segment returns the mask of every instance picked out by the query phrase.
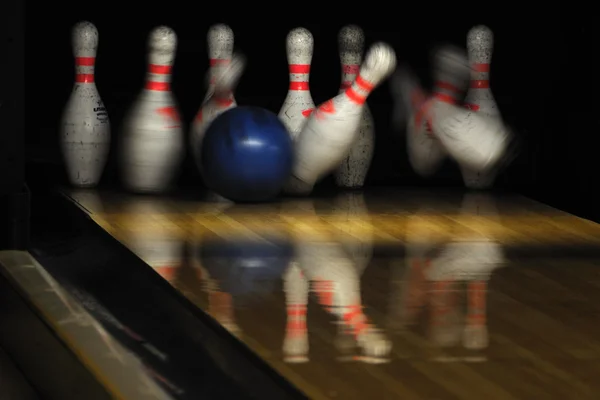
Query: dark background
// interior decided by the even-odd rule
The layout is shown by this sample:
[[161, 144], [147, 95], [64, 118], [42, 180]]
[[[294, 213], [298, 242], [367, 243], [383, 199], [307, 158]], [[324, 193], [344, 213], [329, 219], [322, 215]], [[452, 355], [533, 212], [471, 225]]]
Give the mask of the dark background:
[[[366, 32], [367, 46], [377, 40], [388, 41], [396, 50], [399, 62], [410, 64], [426, 84], [430, 84], [429, 55], [433, 45], [445, 41], [464, 46], [467, 32], [475, 24], [487, 24], [495, 32], [495, 48], [492, 62], [491, 87], [502, 114], [524, 142], [520, 155], [496, 181], [499, 188], [520, 192], [580, 216], [600, 221], [600, 159], [597, 155], [598, 121], [595, 114], [597, 79], [594, 75], [598, 44], [592, 25], [592, 4], [577, 1], [566, 4], [515, 2], [488, 3], [458, 2], [447, 3], [442, 7], [434, 3], [362, 3], [355, 6], [344, 3], [298, 5], [283, 3], [250, 3], [243, 9], [233, 3], [177, 2], [151, 4], [119, 2], [67, 2], [58, 4], [47, 2], [28, 2], [26, 8], [25, 99], [26, 157], [30, 163], [60, 163], [57, 132], [62, 111], [72, 89], [74, 73], [70, 34], [72, 25], [85, 18], [97, 26], [100, 37], [96, 68], [96, 84], [108, 110], [112, 128], [113, 144], [117, 144], [122, 117], [141, 89], [145, 78], [147, 35], [153, 27], [162, 24], [170, 26], [177, 32], [179, 41], [173, 79], [173, 89], [188, 128], [204, 96], [204, 81], [207, 68], [206, 34], [210, 25], [221, 22], [228, 24], [234, 29], [236, 48], [248, 57], [248, 65], [235, 94], [238, 104], [261, 106], [278, 113], [287, 92], [288, 80], [285, 39], [290, 29], [299, 26], [307, 27], [315, 38], [315, 47], [310, 82], [313, 99], [317, 104], [337, 94], [340, 81], [340, 65], [337, 47], [337, 35], [340, 28], [349, 23], [359, 24]], [[367, 185], [426, 186], [463, 186], [460, 174], [452, 163], [446, 164], [433, 179], [424, 180], [415, 175], [408, 164], [403, 133], [390, 129], [392, 102], [388, 86], [385, 82], [368, 99], [376, 124], [376, 150]], [[179, 181], [181, 185], [200, 185], [199, 177], [189, 161]], [[111, 156], [102, 185], [114, 185], [118, 181], [115, 159]]]

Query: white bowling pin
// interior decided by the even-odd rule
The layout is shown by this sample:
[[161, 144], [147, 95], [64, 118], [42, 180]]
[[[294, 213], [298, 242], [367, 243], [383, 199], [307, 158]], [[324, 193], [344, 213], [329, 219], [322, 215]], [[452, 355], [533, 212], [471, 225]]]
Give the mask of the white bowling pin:
[[124, 184], [131, 190], [138, 192], [164, 192], [173, 180], [181, 163], [184, 148], [183, 139], [183, 132], [180, 115], [170, 85], [172, 77], [171, 72], [175, 60], [177, 41], [176, 33], [170, 28], [165, 26], [159, 26], [150, 33], [148, 44], [149, 49], [148, 60], [149, 64], [146, 85], [125, 118], [122, 159]]
[[314, 109], [315, 105], [310, 93], [309, 82], [310, 69], [314, 46], [314, 42], [312, 34], [306, 28], [297, 28], [289, 32], [286, 43], [287, 57], [289, 66], [290, 82], [289, 90], [279, 113], [279, 117], [287, 128], [293, 140], [295, 140], [305, 125], [308, 118]]
[[207, 35], [208, 52], [210, 66], [208, 73], [208, 87], [206, 95], [202, 105], [196, 115], [192, 127], [190, 135], [190, 142], [193, 153], [199, 163], [198, 153], [204, 134], [208, 126], [216, 117], [225, 111], [236, 106], [237, 104], [232, 90], [226, 90], [215, 93], [215, 86], [216, 81], [223, 71], [223, 68], [230, 64], [232, 59], [234, 46], [234, 34], [232, 29], [228, 26], [224, 24], [219, 24], [211, 26]]
[[361, 122], [366, 99], [373, 89], [381, 83], [394, 69], [396, 65], [396, 56], [394, 50], [388, 45], [384, 43], [376, 43], [370, 48], [362, 65], [359, 74], [351, 86], [342, 93], [320, 105], [311, 115], [307, 123], [296, 140], [295, 153], [295, 161], [291, 178], [285, 188], [289, 193], [304, 194], [309, 193], [316, 182], [337, 167], [348, 154], [358, 138], [358, 128]]
[[63, 112], [61, 127], [60, 144], [65, 161], [70, 182], [76, 187], [92, 187], [97, 185], [105, 167], [110, 145], [110, 125], [108, 115], [95, 84], [94, 73], [95, 60], [98, 46], [98, 32], [95, 26], [89, 22], [80, 22], [74, 26], [72, 34], [72, 43], [76, 66], [75, 83], [70, 97]]
[[[446, 156], [446, 152], [442, 144], [433, 133], [429, 124], [423, 117], [423, 109], [416, 109], [407, 122], [407, 146], [409, 162], [415, 171], [423, 177], [431, 176], [439, 167]], [[434, 67], [433, 74], [434, 82], [433, 95], [444, 98], [451, 103], [458, 103], [467, 87], [468, 79], [466, 57], [458, 48], [443, 46], [434, 52], [433, 63]], [[426, 106], [426, 103], [421, 102], [420, 107]]]
[[[472, 71], [470, 88], [465, 99], [465, 106], [476, 112], [492, 117], [501, 118], [500, 113], [489, 84], [489, 78], [490, 66], [493, 49], [493, 33], [487, 26], [475, 26], [469, 32], [467, 36], [467, 44], [468, 56]], [[494, 171], [482, 171], [472, 170], [466, 167], [461, 168], [465, 185], [470, 188], [479, 188], [483, 189], [492, 186], [496, 177]]]
[[[358, 140], [351, 149], [349, 155], [340, 165], [335, 173], [335, 180], [337, 185], [341, 187], [352, 188], [359, 188], [363, 187], [370, 167], [374, 152], [375, 144], [375, 134], [373, 117], [367, 104], [365, 104], [361, 122], [358, 128]], [[359, 71], [363, 53], [365, 37], [361, 28], [354, 25], [350, 25], [343, 28], [340, 32], [338, 38], [339, 44], [340, 58], [342, 65], [342, 81], [340, 92], [344, 91], [351, 86]]]
[[444, 146], [446, 150], [454, 159], [460, 167], [484, 173], [493, 169], [503, 158], [512, 135], [509, 129], [504, 125], [503, 121], [497, 118], [485, 116], [438, 98], [434, 98], [428, 111], [428, 117], [433, 131]]

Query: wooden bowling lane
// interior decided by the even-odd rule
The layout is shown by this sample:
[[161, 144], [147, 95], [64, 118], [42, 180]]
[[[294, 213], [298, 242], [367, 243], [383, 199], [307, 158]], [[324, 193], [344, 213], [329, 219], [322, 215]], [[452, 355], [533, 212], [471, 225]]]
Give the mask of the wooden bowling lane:
[[493, 399], [600, 399], [600, 323], [600, 226], [519, 196], [383, 190], [370, 193], [346, 193], [318, 199], [287, 200], [274, 204], [240, 206], [208, 200], [141, 197], [115, 193], [69, 192], [69, 196], [100, 225], [134, 252], [190, 300], [312, 398]]

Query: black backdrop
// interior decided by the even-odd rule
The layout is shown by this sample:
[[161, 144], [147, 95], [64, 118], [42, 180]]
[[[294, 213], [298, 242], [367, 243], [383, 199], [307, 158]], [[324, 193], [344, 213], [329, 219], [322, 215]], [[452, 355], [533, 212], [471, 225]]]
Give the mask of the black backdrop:
[[[62, 110], [72, 89], [74, 71], [70, 40], [71, 27], [79, 20], [87, 19], [98, 27], [100, 38], [96, 69], [96, 84], [109, 112], [115, 144], [123, 115], [142, 87], [145, 78], [147, 34], [155, 25], [170, 25], [178, 34], [178, 51], [174, 69], [173, 90], [185, 120], [189, 125], [204, 96], [204, 76], [207, 68], [206, 35], [209, 26], [222, 21], [234, 29], [236, 48], [248, 57], [248, 65], [236, 93], [238, 104], [261, 106], [278, 113], [289, 86], [284, 40], [290, 29], [303, 25], [313, 33], [315, 44], [310, 83], [313, 98], [317, 104], [336, 94], [340, 83], [340, 67], [337, 49], [337, 32], [347, 23], [359, 24], [365, 31], [368, 44], [378, 40], [387, 41], [395, 47], [400, 62], [409, 63], [425, 82], [429, 83], [429, 50], [438, 42], [447, 41], [464, 46], [467, 31], [475, 24], [487, 24], [495, 32], [495, 49], [492, 63], [491, 86], [502, 113], [523, 140], [522, 153], [498, 179], [497, 186], [520, 192], [582, 216], [600, 221], [600, 184], [596, 177], [600, 167], [595, 144], [599, 126], [595, 117], [592, 73], [597, 44], [591, 25], [591, 6], [579, 1], [560, 6], [558, 2], [533, 3], [523, 2], [473, 3], [447, 3], [442, 9], [434, 3], [367, 3], [347, 6], [343, 3], [298, 5], [283, 3], [247, 3], [243, 10], [234, 3], [182, 2], [159, 3], [100, 2], [67, 2], [62, 3], [44, 2], [27, 3], [26, 59], [27, 65], [26, 110], [27, 148], [30, 161], [59, 162], [57, 131]], [[387, 84], [382, 84], [368, 100], [376, 122], [376, 152], [367, 185], [428, 186], [463, 185], [457, 168], [449, 163], [431, 180], [422, 180], [415, 175], [408, 164], [402, 133], [390, 130], [391, 100]], [[182, 184], [196, 184], [198, 177], [189, 162], [180, 180]], [[115, 159], [111, 158], [103, 180], [104, 184], [116, 182]]]

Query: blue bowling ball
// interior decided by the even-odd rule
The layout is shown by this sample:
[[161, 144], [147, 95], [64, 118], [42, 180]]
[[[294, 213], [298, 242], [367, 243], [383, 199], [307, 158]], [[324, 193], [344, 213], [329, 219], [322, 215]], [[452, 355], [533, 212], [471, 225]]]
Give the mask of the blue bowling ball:
[[207, 129], [201, 147], [201, 171], [207, 187], [222, 196], [236, 202], [260, 202], [269, 200], [278, 195], [291, 172], [293, 161], [293, 143], [287, 130], [276, 114], [258, 107], [240, 106], [229, 110], [218, 116]]

